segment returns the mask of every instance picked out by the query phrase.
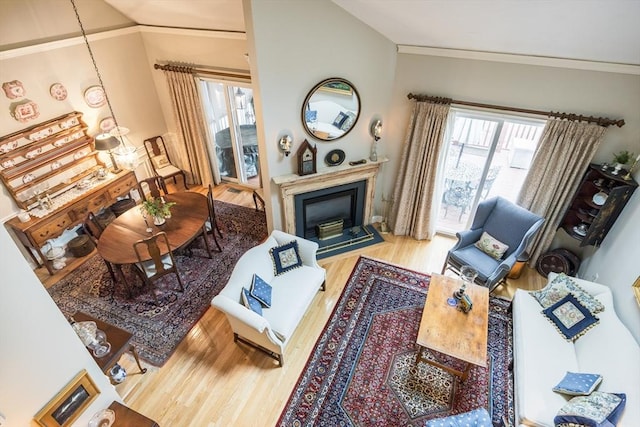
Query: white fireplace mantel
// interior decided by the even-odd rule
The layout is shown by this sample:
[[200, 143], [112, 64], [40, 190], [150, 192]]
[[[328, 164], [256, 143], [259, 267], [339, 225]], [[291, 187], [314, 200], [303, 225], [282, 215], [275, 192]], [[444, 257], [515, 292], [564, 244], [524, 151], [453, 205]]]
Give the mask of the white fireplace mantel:
[[285, 232], [296, 235], [295, 216], [295, 195], [360, 181], [366, 180], [366, 194], [364, 198], [363, 219], [363, 226], [370, 223], [375, 193], [376, 177], [383, 163], [388, 162], [387, 158], [382, 158], [377, 161], [368, 161], [364, 164], [351, 166], [347, 164], [319, 169], [315, 174], [301, 176], [296, 174], [281, 175], [272, 178], [273, 182], [279, 186], [283, 200], [285, 220]]

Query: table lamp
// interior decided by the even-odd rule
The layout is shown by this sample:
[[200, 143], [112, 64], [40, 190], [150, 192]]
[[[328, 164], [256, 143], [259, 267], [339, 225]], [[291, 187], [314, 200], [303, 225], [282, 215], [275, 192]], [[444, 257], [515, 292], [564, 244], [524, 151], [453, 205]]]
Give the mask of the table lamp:
[[119, 173], [121, 170], [116, 163], [114, 155], [112, 150], [120, 145], [120, 143], [117, 138], [113, 136], [108, 133], [101, 133], [95, 137], [95, 149], [99, 151], [108, 151], [113, 166], [112, 173]]

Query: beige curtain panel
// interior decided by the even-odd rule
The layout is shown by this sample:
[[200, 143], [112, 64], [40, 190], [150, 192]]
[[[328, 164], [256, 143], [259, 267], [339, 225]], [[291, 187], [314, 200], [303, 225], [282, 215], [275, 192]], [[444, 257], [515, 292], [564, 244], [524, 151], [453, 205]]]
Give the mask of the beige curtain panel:
[[438, 161], [443, 144], [447, 118], [450, 108], [450, 104], [438, 104], [430, 102], [416, 102], [413, 109], [407, 131], [396, 185], [394, 190], [393, 203], [390, 219], [390, 224], [395, 235], [409, 235], [419, 240], [431, 239], [433, 235], [435, 215], [432, 211], [438, 205], [433, 203], [434, 192], [436, 185], [436, 173]]
[[206, 144], [206, 131], [196, 79], [192, 74], [166, 70], [164, 72], [168, 83], [174, 114], [179, 131], [178, 133], [183, 142], [186, 149], [193, 184], [207, 186], [213, 183], [213, 179]]
[[602, 140], [607, 128], [596, 124], [554, 119], [549, 119], [546, 125], [536, 152], [518, 199], [518, 204], [544, 217], [545, 222], [532, 241], [529, 249], [531, 265], [535, 265], [539, 257], [547, 251], [551, 244], [565, 212], [568, 207], [584, 173]]

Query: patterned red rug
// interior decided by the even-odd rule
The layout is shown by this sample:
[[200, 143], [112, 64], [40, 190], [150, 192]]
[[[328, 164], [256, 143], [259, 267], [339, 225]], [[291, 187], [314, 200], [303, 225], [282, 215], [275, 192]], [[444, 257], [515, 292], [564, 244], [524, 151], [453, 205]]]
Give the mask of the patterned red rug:
[[145, 287], [135, 273], [128, 268], [123, 269], [129, 284], [133, 290], [133, 297], [129, 299], [128, 290], [120, 283], [114, 285], [104, 263], [97, 254], [66, 278], [49, 288], [49, 293], [66, 317], [79, 310], [134, 333], [133, 341], [141, 358], [152, 365], [161, 366], [165, 363], [181, 341], [209, 307], [211, 299], [224, 287], [238, 259], [245, 251], [261, 242], [267, 235], [266, 220], [263, 212], [215, 200], [216, 214], [224, 237], [218, 239], [223, 251], [218, 253], [212, 237], [208, 236], [210, 246], [213, 252], [213, 259], [208, 258], [201, 238], [196, 240], [192, 256], [178, 255], [176, 260], [185, 288], [184, 294], [176, 290], [180, 288], [174, 275], [170, 274], [157, 281], [159, 304], [155, 303], [151, 290]]
[[424, 363], [415, 365], [417, 350], [415, 344], [419, 324], [429, 285], [429, 276], [361, 256], [344, 290], [300, 377], [278, 422], [278, 426], [422, 426], [426, 420], [459, 413], [481, 407], [487, 408], [497, 423], [503, 415], [513, 420], [513, 381], [508, 367], [512, 354], [512, 321], [508, 309], [508, 301], [490, 297], [488, 369], [473, 365], [466, 381], [462, 382], [440, 369]]

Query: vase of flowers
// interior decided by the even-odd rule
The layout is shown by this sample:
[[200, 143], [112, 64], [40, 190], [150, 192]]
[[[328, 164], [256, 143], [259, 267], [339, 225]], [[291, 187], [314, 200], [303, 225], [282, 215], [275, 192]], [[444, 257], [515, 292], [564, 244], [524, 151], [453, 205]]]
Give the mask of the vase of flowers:
[[171, 217], [170, 208], [176, 204], [175, 202], [166, 202], [163, 197], [159, 197], [155, 198], [149, 198], [142, 202], [142, 209], [148, 213], [154, 220], [154, 225], [161, 225], [165, 223], [166, 219]]

